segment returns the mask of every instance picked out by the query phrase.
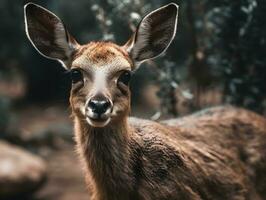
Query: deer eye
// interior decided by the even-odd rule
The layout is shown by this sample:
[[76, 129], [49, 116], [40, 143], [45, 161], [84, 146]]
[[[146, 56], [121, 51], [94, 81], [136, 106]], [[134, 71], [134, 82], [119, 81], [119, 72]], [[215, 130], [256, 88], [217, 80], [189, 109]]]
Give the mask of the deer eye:
[[129, 84], [131, 77], [131, 72], [129, 71], [124, 71], [120, 76], [118, 79], [118, 83], [123, 83], [125, 85], [129, 85]]
[[83, 81], [83, 76], [81, 71], [76, 69], [74, 69], [70, 71], [72, 83], [74, 84], [78, 82]]

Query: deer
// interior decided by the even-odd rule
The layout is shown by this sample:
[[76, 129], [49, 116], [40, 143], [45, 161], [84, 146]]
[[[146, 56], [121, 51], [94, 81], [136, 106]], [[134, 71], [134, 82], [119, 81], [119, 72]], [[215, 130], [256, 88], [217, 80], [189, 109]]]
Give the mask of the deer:
[[174, 3], [167, 4], [147, 14], [140, 22], [130, 39], [124, 45], [118, 45], [110, 41], [92, 41], [83, 45], [79, 44], [69, 32], [60, 18], [50, 11], [34, 3], [27, 3], [24, 8], [26, 34], [31, 43], [40, 54], [49, 59], [58, 60], [67, 71], [71, 73], [72, 86], [70, 94], [70, 103], [74, 125], [74, 137], [78, 154], [83, 167], [87, 188], [92, 200], [259, 200], [266, 199], [266, 118], [251, 111], [227, 105], [208, 108], [187, 116], [157, 122], [145, 119], [130, 117], [130, 105], [131, 101], [130, 82], [133, 72], [138, 69], [143, 62], [154, 58], [164, 53], [174, 39], [176, 33], [179, 6]]

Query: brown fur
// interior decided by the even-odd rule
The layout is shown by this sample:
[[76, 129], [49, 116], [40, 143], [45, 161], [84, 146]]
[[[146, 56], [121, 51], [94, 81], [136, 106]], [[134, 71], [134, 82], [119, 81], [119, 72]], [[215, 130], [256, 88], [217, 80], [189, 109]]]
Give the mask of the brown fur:
[[74, 55], [74, 59], [73, 60], [77, 59], [78, 57], [86, 55], [89, 60], [93, 63], [100, 63], [98, 62], [106, 63], [110, 62], [114, 57], [120, 56], [124, 58], [131, 64], [132, 64], [132, 62], [127, 52], [122, 48], [121, 48], [117, 45], [111, 42], [91, 42], [87, 44], [82, 46], [78, 50]]
[[94, 199], [109, 199], [113, 200], [140, 199], [217, 199], [249, 199], [253, 200], [266, 198], [265, 176], [266, 170], [266, 122], [265, 118], [245, 110], [228, 107], [219, 107], [210, 109], [194, 115], [182, 118], [163, 122], [165, 125], [150, 121], [137, 119], [132, 119], [127, 123], [127, 119], [119, 124], [99, 129], [90, 128], [77, 118], [75, 118], [77, 147], [81, 156], [85, 161], [90, 184], [92, 184]]
[[[91, 127], [79, 112], [79, 106], [75, 107], [80, 101], [85, 99], [86, 93], [92, 89], [84, 86], [83, 95], [72, 93], [70, 100], [74, 114], [75, 130], [77, 149], [85, 167], [88, 186], [93, 200], [198, 200], [222, 200], [226, 199], [239, 200], [261, 200], [266, 198], [266, 145], [266, 119], [252, 112], [231, 107], [224, 107], [212, 108], [184, 118], [170, 120], [159, 123], [140, 119], [128, 118], [130, 105], [129, 96], [129, 89], [125, 95], [118, 93], [115, 85], [109, 83], [111, 98], [118, 106], [122, 106], [121, 114], [114, 118], [110, 124], [102, 128]], [[97, 62], [108, 62], [108, 58], [112, 59], [112, 55], [107, 52], [114, 47], [109, 43], [92, 43], [92, 48], [88, 45], [82, 53], [90, 56], [88, 60], [93, 60]], [[123, 55], [117, 50], [114, 56], [124, 56], [125, 61], [131, 58], [127, 55]]]

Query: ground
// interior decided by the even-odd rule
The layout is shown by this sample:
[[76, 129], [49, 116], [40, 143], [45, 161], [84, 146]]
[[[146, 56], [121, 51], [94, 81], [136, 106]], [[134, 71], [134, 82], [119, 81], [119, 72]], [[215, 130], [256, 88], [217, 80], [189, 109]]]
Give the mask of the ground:
[[89, 196], [86, 190], [82, 171], [80, 166], [78, 163], [77, 157], [74, 151], [73, 145], [70, 145], [61, 150], [54, 151], [47, 161], [49, 177], [48, 181], [44, 187], [35, 195], [37, 196], [36, 200], [76, 200], [74, 199], [81, 200], [89, 200]]
[[17, 128], [11, 127], [11, 128], [16, 134], [11, 137], [10, 139], [16, 142], [21, 146], [38, 155], [44, 159], [47, 165], [48, 177], [47, 181], [40, 190], [35, 193], [34, 197], [25, 198], [23, 199], [19, 198], [18, 200], [90, 200], [89, 195], [86, 189], [82, 168], [80, 164], [75, 150], [73, 138], [73, 129], [72, 122], [69, 116], [70, 112], [66, 105], [44, 105], [42, 106], [26, 106], [22, 108], [14, 110], [13, 113], [16, 119]]

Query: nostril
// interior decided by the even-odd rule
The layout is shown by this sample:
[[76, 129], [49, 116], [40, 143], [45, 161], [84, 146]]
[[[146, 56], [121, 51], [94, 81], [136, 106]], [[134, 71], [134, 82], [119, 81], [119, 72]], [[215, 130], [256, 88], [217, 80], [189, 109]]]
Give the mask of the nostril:
[[111, 105], [110, 101], [106, 101], [104, 102], [103, 103], [103, 107], [106, 111]]
[[92, 109], [93, 111], [97, 106], [97, 102], [92, 100], [90, 100], [88, 104], [88, 107]]

